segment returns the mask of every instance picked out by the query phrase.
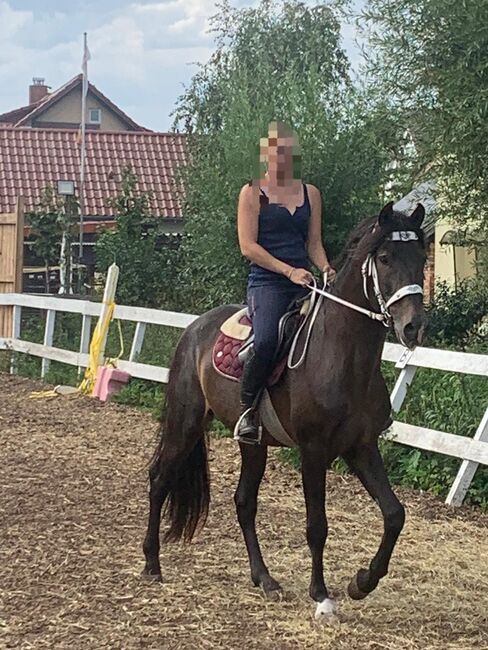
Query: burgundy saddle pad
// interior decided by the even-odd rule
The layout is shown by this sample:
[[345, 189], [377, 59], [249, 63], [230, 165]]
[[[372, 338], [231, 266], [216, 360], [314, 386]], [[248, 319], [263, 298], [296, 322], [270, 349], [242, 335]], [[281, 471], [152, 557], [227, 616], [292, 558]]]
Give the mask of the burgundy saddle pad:
[[[234, 381], [239, 381], [242, 373], [243, 365], [239, 359], [238, 353], [245, 341], [228, 335], [220, 331], [213, 348], [212, 355], [213, 366], [218, 373]], [[286, 357], [280, 360], [272, 372], [268, 380], [267, 384], [272, 385], [276, 383], [280, 377], [286, 365]], [[251, 322], [247, 316], [243, 315], [239, 321], [240, 324], [250, 326]]]

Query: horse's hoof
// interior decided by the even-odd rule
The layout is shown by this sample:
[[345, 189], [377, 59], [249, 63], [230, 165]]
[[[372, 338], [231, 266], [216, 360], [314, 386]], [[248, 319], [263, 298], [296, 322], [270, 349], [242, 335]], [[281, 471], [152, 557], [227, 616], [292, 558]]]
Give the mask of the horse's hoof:
[[356, 600], [361, 600], [368, 596], [370, 592], [366, 592], [360, 589], [358, 585], [358, 577], [359, 573], [353, 577], [348, 586], [348, 594], [351, 599]]
[[315, 614], [315, 620], [321, 623], [328, 624], [335, 624], [339, 622], [339, 618], [337, 616], [337, 607], [334, 599], [326, 598], [317, 604]]
[[283, 599], [283, 591], [281, 585], [275, 580], [270, 576], [265, 576], [260, 582], [260, 586], [263, 592], [267, 599], [277, 601]]
[[145, 581], [153, 583], [154, 582], [162, 582], [162, 576], [160, 571], [151, 571], [150, 569], [144, 568], [141, 574], [142, 577]]

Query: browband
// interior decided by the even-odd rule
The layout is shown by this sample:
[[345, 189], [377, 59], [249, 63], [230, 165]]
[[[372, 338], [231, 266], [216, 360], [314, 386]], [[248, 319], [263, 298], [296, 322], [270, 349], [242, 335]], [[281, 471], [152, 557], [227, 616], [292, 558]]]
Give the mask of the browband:
[[399, 241], [403, 242], [414, 241], [418, 241], [419, 238], [416, 232], [412, 231], [393, 231], [387, 238], [388, 240], [393, 241]]

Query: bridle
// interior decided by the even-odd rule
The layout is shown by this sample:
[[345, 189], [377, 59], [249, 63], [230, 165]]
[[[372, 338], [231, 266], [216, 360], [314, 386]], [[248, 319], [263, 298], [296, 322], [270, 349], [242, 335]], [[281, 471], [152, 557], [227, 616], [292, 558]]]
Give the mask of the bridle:
[[[389, 309], [391, 305], [397, 302], [407, 295], [419, 294], [423, 295], [423, 290], [421, 286], [417, 284], [412, 284], [406, 285], [400, 288], [387, 300], [383, 297], [379, 283], [378, 273], [374, 254], [369, 253], [362, 265], [361, 270], [363, 281], [363, 291], [366, 298], [370, 300], [368, 285], [368, 280], [372, 279], [373, 290], [381, 312], [376, 312], [362, 307], [338, 297], [324, 289], [318, 289], [315, 280], [313, 285], [307, 285], [312, 291], [361, 313], [372, 319], [383, 323], [386, 327], [390, 327], [392, 319]], [[413, 231], [394, 231], [386, 237], [387, 241], [407, 242], [420, 240], [417, 233]], [[327, 277], [324, 273], [324, 287], [327, 287]]]
[[[366, 298], [370, 301], [368, 283], [371, 278], [375, 298], [381, 311], [377, 312], [357, 305], [335, 295], [326, 290], [327, 284], [327, 272], [323, 277], [324, 283], [322, 289], [318, 288], [315, 278], [313, 278], [313, 284], [306, 285], [312, 292], [310, 310], [311, 315], [309, 319], [304, 319], [295, 336], [288, 357], [288, 367], [293, 369], [299, 366], [304, 360], [313, 326], [324, 297], [328, 299], [365, 315], [371, 319], [380, 322], [387, 328], [391, 327], [392, 319], [389, 309], [392, 305], [408, 295], [423, 294], [423, 288], [417, 284], [411, 284], [401, 287], [386, 301], [380, 287], [375, 255], [369, 252], [361, 267], [361, 271], [363, 279], [363, 291]], [[388, 241], [403, 242], [418, 241], [419, 237], [415, 231], [393, 231], [384, 239]], [[293, 363], [293, 358], [296, 346], [302, 330], [307, 321], [309, 326], [302, 354], [297, 362]]]

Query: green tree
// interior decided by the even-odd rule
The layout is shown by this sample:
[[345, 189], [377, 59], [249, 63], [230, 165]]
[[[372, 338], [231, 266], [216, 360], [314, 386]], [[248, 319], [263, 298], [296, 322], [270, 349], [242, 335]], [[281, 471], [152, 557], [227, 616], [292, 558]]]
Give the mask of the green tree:
[[175, 250], [163, 242], [164, 238], [161, 220], [150, 216], [150, 194], [137, 191], [137, 179], [129, 166], [122, 173], [121, 189], [118, 195], [110, 200], [110, 204], [116, 208], [116, 228], [104, 230], [99, 236], [96, 243], [96, 262], [98, 270], [105, 273], [110, 265], [115, 261], [120, 268], [120, 274], [117, 291], [117, 301], [123, 304], [153, 307], [162, 306], [172, 306], [173, 289], [175, 276]]
[[45, 269], [45, 287], [46, 293], [50, 293], [50, 267], [59, 260], [62, 232], [62, 228], [60, 224], [63, 218], [63, 199], [57, 195], [52, 185], [47, 185], [42, 192], [40, 200], [35, 210], [29, 213], [26, 219], [31, 228], [31, 237], [33, 253], [44, 261]]
[[234, 9], [225, 1], [211, 23], [216, 39], [216, 49], [208, 63], [201, 67], [178, 102], [175, 112], [175, 126], [188, 132], [188, 163], [183, 172], [185, 230], [180, 259], [180, 287], [184, 289], [185, 307], [201, 310], [222, 302], [242, 300], [247, 266], [238, 249], [236, 230], [236, 211], [239, 188], [257, 174], [258, 146], [270, 120], [279, 119], [292, 125], [299, 135], [303, 154], [302, 177], [320, 188], [324, 201], [325, 240], [330, 252], [335, 253], [352, 224], [378, 207], [387, 162], [393, 158], [392, 144], [397, 132], [394, 123], [380, 119], [376, 108], [352, 87], [348, 72], [349, 65], [340, 43], [340, 3], [310, 6], [296, 0], [281, 2], [263, 0], [254, 8]]
[[474, 232], [479, 240], [488, 242], [488, 221], [485, 207], [488, 202], [488, 58], [488, 0], [368, 0], [363, 16], [368, 35], [367, 68], [375, 90], [403, 115], [404, 123], [412, 138], [418, 155], [418, 165], [420, 169], [427, 167], [429, 175], [436, 175], [441, 181], [441, 200], [446, 205], [452, 204], [452, 209], [444, 211], [459, 224]]

